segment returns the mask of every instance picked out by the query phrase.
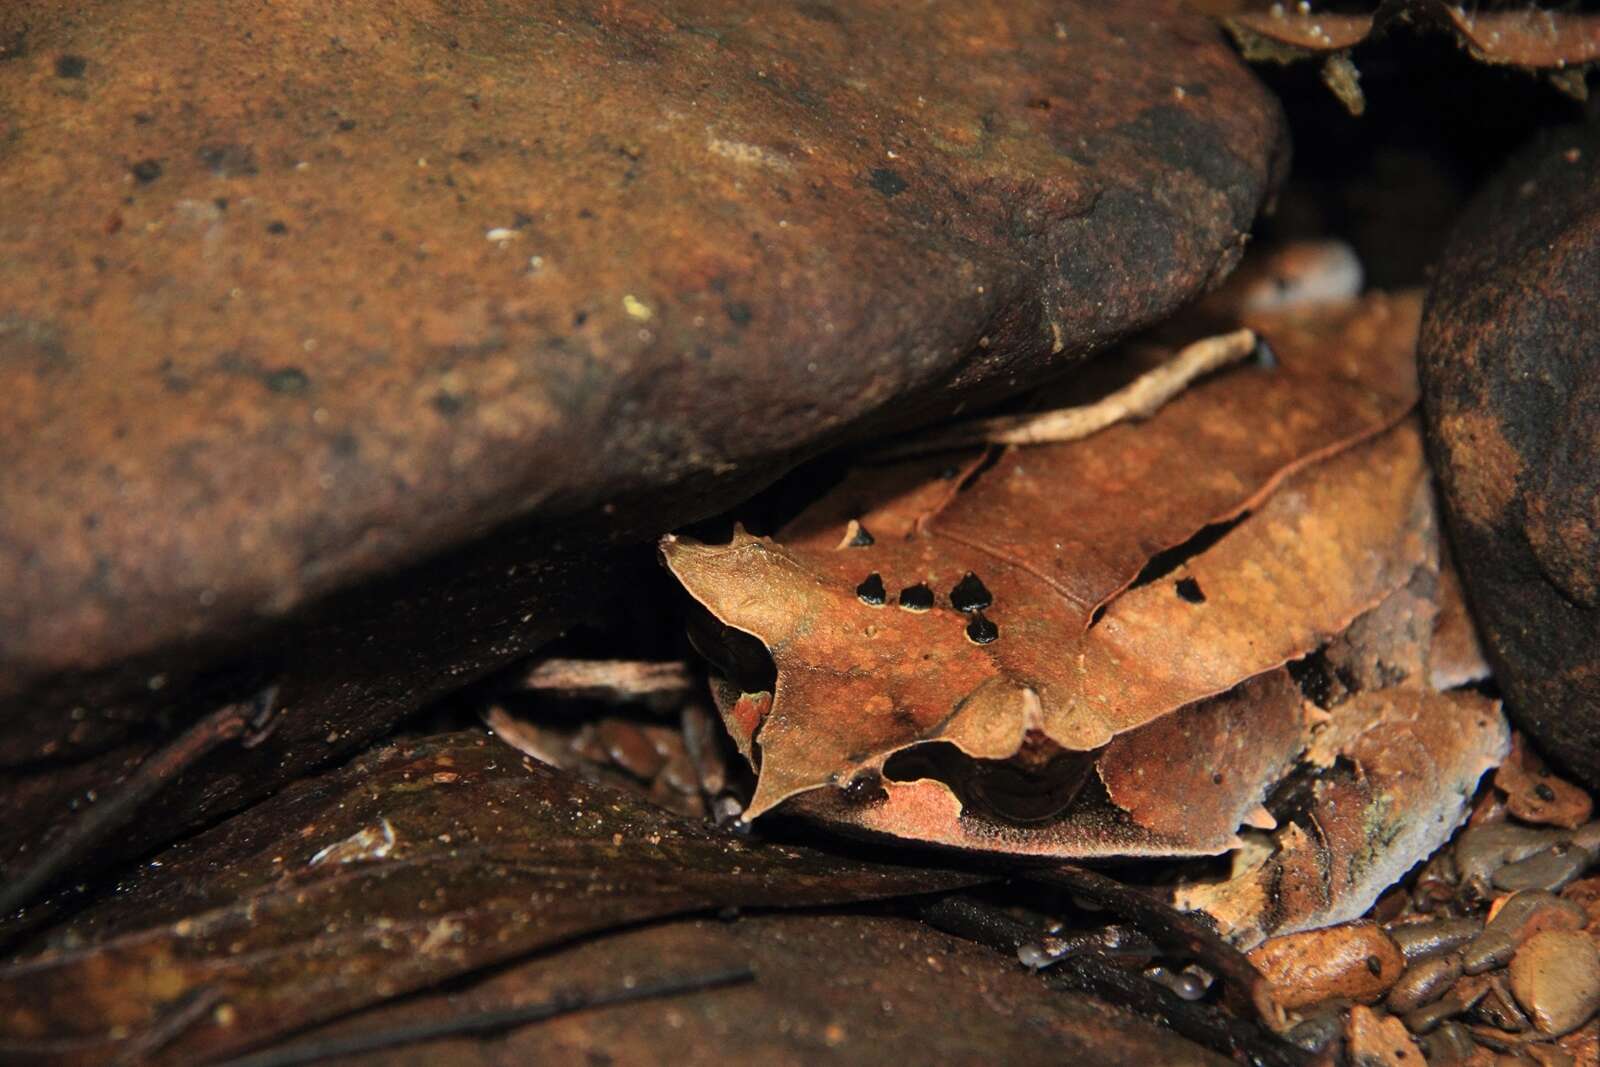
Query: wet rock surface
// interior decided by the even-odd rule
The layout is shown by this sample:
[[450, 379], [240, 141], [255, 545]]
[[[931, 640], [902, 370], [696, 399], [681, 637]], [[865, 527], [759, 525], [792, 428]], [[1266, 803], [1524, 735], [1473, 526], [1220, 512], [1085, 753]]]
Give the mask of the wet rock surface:
[[1462, 218], [1429, 295], [1420, 346], [1420, 365], [1432, 456], [1440, 478], [1458, 565], [1511, 713], [1550, 755], [1594, 787], [1600, 779], [1600, 627], [1600, 398], [1600, 293], [1594, 285], [1600, 261], [1600, 134], [1593, 127], [1547, 134], [1492, 182]]
[[[911, 13], [883, 5], [781, 7], [750, 3], [568, 4], [520, 11], [397, 0], [349, 11], [304, 2], [230, 13], [190, 0], [60, 8], [30, 1], [0, 10], [0, 393], [11, 398], [0, 444], [0, 766], [44, 768], [9, 781], [4, 856], [46, 838], [85, 786], [107, 785], [202, 707], [277, 680], [282, 717], [268, 741], [186, 780], [182, 801], [142, 821], [134, 850], [372, 741], [405, 713], [548, 641], [626, 578], [608, 547], [706, 515], [753, 491], [817, 449], [1022, 387], [1170, 310], [1231, 268], [1283, 150], [1279, 108], [1208, 25], [1174, 5], [945, 4]], [[864, 53], [861, 39], [904, 42]]]

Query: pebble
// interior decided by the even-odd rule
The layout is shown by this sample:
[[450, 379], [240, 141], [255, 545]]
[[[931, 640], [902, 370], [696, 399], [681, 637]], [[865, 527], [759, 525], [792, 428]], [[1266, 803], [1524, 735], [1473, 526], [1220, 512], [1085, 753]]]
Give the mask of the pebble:
[[1559, 1035], [1575, 1029], [1590, 1019], [1600, 1007], [1600, 952], [1589, 935], [1580, 931], [1546, 929], [1530, 937], [1518, 948], [1509, 968], [1511, 990], [1538, 1030], [1549, 1035]]
[[1600, 929], [1597, 925], [1600, 921], [1600, 877], [1588, 877], [1569, 884], [1561, 893], [1562, 897], [1575, 903], [1584, 909], [1588, 918], [1587, 926], [1592, 929]]
[[1424, 1067], [1426, 1062], [1419, 1047], [1398, 1018], [1391, 1016], [1380, 1016], [1370, 1008], [1357, 1004], [1351, 1008], [1346, 1030], [1346, 1045], [1348, 1061], [1361, 1067]]
[[1462, 975], [1460, 954], [1451, 953], [1426, 959], [1410, 967], [1390, 991], [1386, 1003], [1387, 1008], [1396, 1014], [1403, 1015], [1435, 1001], [1446, 993]]
[[681, 713], [681, 726], [685, 746], [695, 770], [702, 790], [713, 797], [724, 789], [726, 782], [726, 768], [717, 750], [720, 726], [705, 707], [697, 702], [691, 701], [685, 705]]
[[1425, 1049], [1427, 1067], [1453, 1067], [1470, 1063], [1478, 1048], [1469, 1030], [1458, 1022], [1445, 1022], [1426, 1038]]
[[1457, 949], [1476, 938], [1483, 931], [1484, 925], [1482, 918], [1435, 919], [1423, 922], [1403, 922], [1389, 925], [1386, 930], [1402, 951], [1408, 963], [1414, 964], [1421, 960]]
[[1508, 991], [1500, 977], [1490, 980], [1490, 988], [1474, 1009], [1474, 1016], [1496, 1028], [1509, 1033], [1522, 1033], [1528, 1031], [1532, 1025], [1518, 1006], [1512, 994]]
[[610, 718], [602, 721], [597, 728], [597, 737], [613, 763], [644, 781], [653, 780], [667, 761], [649, 737], [639, 726], [620, 719]]
[[1151, 966], [1143, 972], [1146, 978], [1164, 986], [1185, 1001], [1197, 1001], [1203, 998], [1207, 991], [1207, 985], [1198, 975], [1185, 971], [1176, 971], [1160, 966]]
[[1457, 983], [1449, 994], [1434, 1002], [1407, 1014], [1404, 1018], [1404, 1025], [1414, 1033], [1427, 1033], [1445, 1021], [1462, 1014], [1474, 1007], [1489, 990], [1488, 980], [1465, 978]]
[[1528, 749], [1523, 738], [1519, 735], [1514, 740], [1512, 751], [1495, 773], [1493, 784], [1507, 795], [1507, 807], [1512, 815], [1526, 822], [1576, 829], [1589, 819], [1593, 810], [1593, 800], [1583, 789], [1552, 774], [1538, 756]]
[[1464, 972], [1469, 975], [1478, 974], [1507, 963], [1525, 939], [1538, 931], [1548, 929], [1581, 929], [1588, 917], [1580, 906], [1544, 890], [1522, 890], [1503, 900], [1497, 910], [1491, 910], [1491, 918], [1480, 935], [1465, 947], [1462, 954]]
[[1541, 1067], [1576, 1067], [1577, 1061], [1572, 1054], [1557, 1046], [1547, 1044], [1529, 1045], [1523, 1052]]
[[1371, 923], [1359, 922], [1269, 939], [1248, 954], [1251, 961], [1273, 984], [1275, 998], [1285, 1009], [1292, 1010], [1339, 998], [1365, 1003], [1377, 1002], [1405, 971], [1405, 958], [1398, 946], [1381, 928]]
[[1291, 1044], [1313, 1054], [1320, 1054], [1331, 1050], [1344, 1032], [1344, 1015], [1341, 1009], [1323, 1011], [1305, 1018], [1288, 1030], [1284, 1036]]
[[1557, 843], [1563, 837], [1563, 832], [1522, 826], [1508, 822], [1497, 822], [1468, 828], [1461, 833], [1454, 850], [1455, 864], [1461, 881], [1482, 890], [1489, 885], [1495, 872], [1504, 865], [1524, 859]]
[[1560, 1049], [1570, 1055], [1575, 1063], [1591, 1067], [1596, 1064], [1600, 1064], [1600, 1019], [1594, 1019], [1582, 1027], [1565, 1035], [1558, 1039]]
[[1594, 862], [1594, 854], [1579, 845], [1568, 843], [1558, 843], [1522, 860], [1506, 865], [1495, 872], [1491, 881], [1495, 888], [1506, 891], [1533, 889], [1559, 890], [1579, 877]]

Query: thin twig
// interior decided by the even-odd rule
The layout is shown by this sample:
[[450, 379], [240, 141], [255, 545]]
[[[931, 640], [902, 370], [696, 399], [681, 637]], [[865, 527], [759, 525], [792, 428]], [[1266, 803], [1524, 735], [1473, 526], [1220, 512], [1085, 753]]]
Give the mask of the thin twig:
[[670, 978], [600, 993], [570, 991], [540, 1003], [416, 1023], [362, 1033], [285, 1045], [224, 1062], [216, 1067], [293, 1067], [339, 1056], [352, 1055], [451, 1037], [485, 1036], [570, 1013], [650, 999], [694, 993], [753, 981], [756, 975], [748, 966], [742, 966], [694, 975]]
[[128, 1067], [143, 1062], [170, 1043], [213, 1010], [222, 998], [221, 987], [214, 985], [206, 985], [192, 990], [183, 996], [157, 1019], [154, 1024], [123, 1045], [119, 1054], [113, 1062], [114, 1067]]
[[8, 916], [27, 905], [67, 874], [87, 862], [98, 847], [134, 818], [139, 808], [174, 778], [221, 744], [241, 738], [249, 740], [251, 731], [264, 729], [276, 691], [271, 687], [250, 700], [223, 705], [141, 762], [111, 794], [88, 809], [36, 858], [24, 873], [0, 888], [0, 916]]
[[519, 687], [527, 690], [620, 703], [684, 696], [695, 690], [696, 679], [686, 664], [680, 661], [656, 662], [652, 661], [549, 658], [537, 663], [518, 682]]
[[1029, 881], [1058, 888], [1083, 897], [1128, 921], [1154, 940], [1194, 958], [1233, 986], [1263, 1019], [1271, 1018], [1272, 983], [1253, 966], [1245, 955], [1192, 917], [1149, 895], [1096, 872], [1070, 865], [1063, 865], [1052, 870], [1028, 872], [1024, 877]]
[[1004, 416], [975, 420], [896, 444], [874, 453], [874, 458], [908, 457], [963, 447], [988, 444], [1032, 445], [1080, 440], [1124, 420], [1148, 418], [1199, 377], [1243, 359], [1256, 349], [1257, 336], [1247, 328], [1190, 343], [1178, 352], [1174, 358], [1142, 374], [1130, 384], [1091, 404], [1043, 412]]

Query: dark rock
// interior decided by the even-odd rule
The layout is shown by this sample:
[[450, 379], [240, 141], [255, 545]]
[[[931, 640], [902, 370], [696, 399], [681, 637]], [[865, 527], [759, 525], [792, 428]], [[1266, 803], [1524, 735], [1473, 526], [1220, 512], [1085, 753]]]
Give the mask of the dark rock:
[[1474, 201], [1441, 263], [1428, 300], [1420, 350], [1430, 448], [1439, 473], [1459, 567], [1512, 715], [1553, 757], [1592, 787], [1600, 785], [1600, 285], [1600, 130], [1591, 127], [1548, 134], [1496, 178]]
[[119, 767], [153, 744], [151, 724], [181, 723], [213, 696], [274, 679], [293, 691], [269, 744], [184, 781], [191, 798], [140, 825], [144, 843], [368, 741], [421, 701], [472, 680], [550, 636], [603, 584], [609, 548], [721, 510], [824, 447], [943, 414], [1026, 386], [1168, 312], [1228, 271], [1283, 158], [1278, 107], [1207, 24], [1176, 4], [941, 3], [930, 9], [691, 1], [441, 10], [420, 0], [342, 8], [301, 1], [241, 12], [194, 0], [136, 0], [106, 17], [29, 0], [0, 8], [0, 39], [26, 31], [28, 50], [0, 68], [0, 456], [0, 767], [104, 754]]

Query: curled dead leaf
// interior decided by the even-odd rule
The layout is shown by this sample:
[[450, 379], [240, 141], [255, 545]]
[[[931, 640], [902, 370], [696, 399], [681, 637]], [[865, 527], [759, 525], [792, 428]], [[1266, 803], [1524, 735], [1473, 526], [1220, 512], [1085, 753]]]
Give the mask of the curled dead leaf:
[[1503, 759], [1509, 747], [1509, 730], [1497, 702], [1466, 690], [1442, 694], [1422, 689], [1393, 689], [1358, 695], [1331, 713], [1306, 754], [1308, 765], [1326, 769], [1311, 780], [1303, 814], [1275, 834], [1271, 846], [1225, 881], [1182, 886], [1173, 898], [1180, 908], [1206, 911], [1233, 942], [1250, 948], [1268, 937], [1354, 920], [1413, 865], [1443, 845], [1466, 817], [1470, 798], [1479, 778]]

